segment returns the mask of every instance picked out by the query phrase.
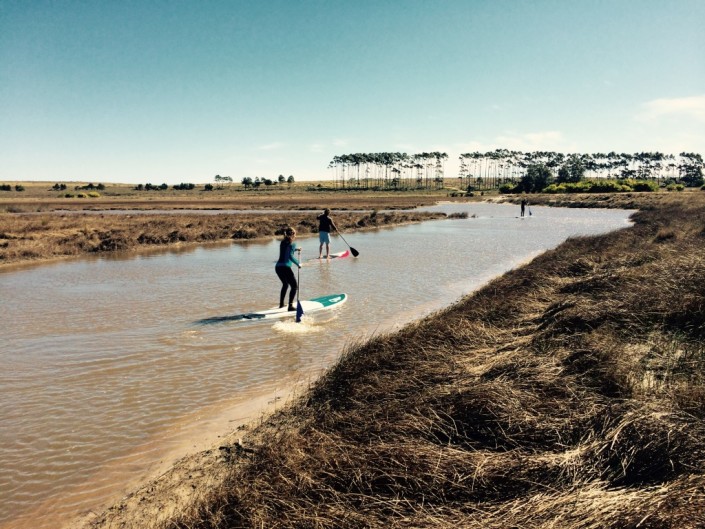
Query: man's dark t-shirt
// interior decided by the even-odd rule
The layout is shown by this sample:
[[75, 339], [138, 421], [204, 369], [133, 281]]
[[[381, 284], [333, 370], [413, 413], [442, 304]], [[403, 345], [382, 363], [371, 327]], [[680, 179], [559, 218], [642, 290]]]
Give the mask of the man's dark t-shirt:
[[333, 225], [332, 219], [324, 214], [318, 216], [319, 226], [319, 231], [324, 232], [330, 232]]

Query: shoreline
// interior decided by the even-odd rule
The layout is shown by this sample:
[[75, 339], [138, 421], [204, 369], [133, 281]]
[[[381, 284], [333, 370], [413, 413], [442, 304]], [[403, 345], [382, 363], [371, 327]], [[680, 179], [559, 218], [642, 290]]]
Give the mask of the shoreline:
[[[222, 527], [215, 518], [232, 515], [228, 526], [256, 527], [248, 513], [255, 513], [256, 523], [295, 527], [314, 519], [326, 527], [352, 527], [365, 523], [444, 526], [461, 517], [468, 527], [542, 526], [553, 523], [565, 527], [625, 527], [650, 517], [657, 526], [696, 526], [705, 506], [705, 479], [701, 457], [705, 450], [698, 432], [705, 432], [705, 388], [693, 378], [694, 387], [676, 387], [651, 395], [629, 380], [645, 354], [675, 327], [687, 343], [698, 343], [702, 325], [697, 307], [705, 298], [696, 275], [676, 263], [684, 259], [695, 270], [705, 270], [702, 254], [705, 214], [702, 202], [637, 212], [634, 226], [605, 235], [572, 239], [498, 278], [449, 307], [384, 336], [376, 336], [349, 351], [315, 383], [313, 388], [246, 436], [244, 453], [235, 443], [236, 460], [210, 461], [214, 472], [227, 473], [223, 487], [202, 486], [195, 504], [182, 505], [172, 522], [190, 527]], [[139, 509], [130, 513], [110, 511], [91, 527], [151, 527]], [[658, 283], [653, 286], [640, 279], [645, 272]], [[410, 507], [395, 509], [399, 497]], [[662, 290], [661, 282], [667, 280], [673, 291]], [[678, 275], [677, 282], [659, 274]], [[469, 472], [474, 476], [470, 483], [462, 477]]]
[[[130, 493], [114, 506], [92, 520], [83, 520], [81, 528], [96, 527], [104, 528], [113, 527], [150, 527], [155, 515], [170, 505], [172, 515], [180, 518], [198, 508], [198, 504], [207, 503], [214, 489], [222, 488], [221, 484], [232, 478], [233, 460], [214, 452], [215, 446], [207, 450], [189, 454], [178, 460], [155, 480], [146, 483]], [[237, 437], [242, 436], [245, 440], [245, 448], [256, 448], [266, 443], [267, 436], [272, 435], [272, 439], [276, 439], [274, 432], [290, 419], [290, 411], [277, 411], [267, 419], [268, 424], [260, 427], [261, 432], [244, 435], [233, 432], [226, 435], [223, 431], [223, 442], [237, 452]], [[394, 335], [408, 333], [410, 329], [426, 325], [428, 320], [433, 320], [437, 315], [432, 315], [407, 325], [401, 331], [392, 333]], [[461, 300], [441, 310], [440, 313], [455, 313], [465, 301]], [[187, 499], [175, 491], [179, 483], [185, 487], [192, 487]], [[521, 273], [512, 271], [491, 282], [495, 284], [511, 280], [506, 276], [516, 276]], [[541, 255], [541, 259], [550, 266], [552, 261], [545, 253], [560, 253], [560, 250], [550, 250]], [[295, 408], [302, 405], [293, 401], [286, 408]], [[191, 477], [186, 482], [182, 481], [183, 476], [190, 471]], [[387, 338], [373, 337], [370, 341], [378, 342]], [[178, 498], [176, 502], [164, 497]], [[475, 295], [464, 296], [464, 300]], [[602, 237], [594, 237], [590, 239], [599, 239]]]
[[[116, 255], [120, 252], [129, 252], [135, 255], [142, 251], [165, 250], [231, 242], [261, 242], [277, 237], [284, 225], [293, 225], [302, 237], [317, 233], [313, 214], [275, 214], [269, 215], [225, 214], [221, 216], [203, 215], [181, 215], [177, 213], [167, 218], [160, 215], [128, 215], [117, 217], [70, 215], [52, 213], [43, 215], [0, 214], [0, 271], [31, 265], [37, 265], [80, 256], [103, 256]], [[444, 218], [443, 213], [405, 212], [371, 213], [340, 213], [334, 217], [341, 231], [348, 233]]]
[[[184, 418], [185, 433], [181, 433], [182, 440], [142, 474], [116, 488], [115, 493], [95, 507], [90, 513], [77, 517], [69, 518], [59, 526], [63, 529], [91, 529], [107, 512], [109, 517], [120, 517], [122, 512], [142, 511], [145, 520], [153, 521], [166, 519], [177, 511], [177, 505], [188, 504], [198, 499], [190, 496], [192, 491], [199, 490], [205, 486], [216, 487], [222, 482], [227, 465], [221, 465], [228, 453], [219, 447], [229, 447], [235, 445], [268, 416], [290, 403], [304, 390], [306, 383], [300, 380], [288, 380], [269, 388], [255, 392], [246, 398], [217, 404], [214, 411], [206, 414], [206, 418], [194, 423]], [[170, 501], [164, 501], [163, 496], [169, 497]]]
[[[32, 527], [39, 517], [47, 517], [49, 512], [55, 527], [63, 529], [89, 529], [103, 512], [150, 508], [149, 520], [164, 515], [161, 494], [177, 495], [180, 499], [187, 498], [195, 483], [214, 485], [213, 476], [202, 473], [205, 467], [217, 469], [220, 458], [224, 453], [218, 447], [232, 445], [262, 423], [266, 417], [287, 405], [310, 386], [313, 373], [308, 376], [290, 377], [273, 384], [249, 391], [247, 395], [218, 402], [209, 407], [183, 417], [168, 430], [136, 447], [133, 452], [96, 470], [94, 478], [89, 479], [90, 488], [77, 487], [71, 490], [71, 496], [95, 495], [96, 486], [101, 495], [88, 512], [78, 514], [69, 507], [63, 508], [62, 497], [49, 497], [34, 509], [8, 521], [10, 527]], [[157, 461], [148, 455], [153, 452], [160, 453]], [[168, 449], [162, 448], [168, 438]]]

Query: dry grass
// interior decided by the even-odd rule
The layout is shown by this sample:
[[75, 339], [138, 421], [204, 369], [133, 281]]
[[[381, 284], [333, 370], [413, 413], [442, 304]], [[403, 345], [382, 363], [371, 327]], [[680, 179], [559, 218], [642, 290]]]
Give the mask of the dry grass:
[[[315, 214], [309, 212], [297, 214], [229, 214], [207, 215], [177, 214], [153, 214], [117, 215], [45, 213], [39, 214], [0, 214], [0, 266], [85, 254], [118, 251], [129, 251], [141, 248], [190, 243], [201, 243], [230, 240], [249, 240], [281, 235], [288, 224], [294, 226], [301, 235], [317, 232], [318, 227]], [[439, 218], [443, 214], [392, 212], [394, 213], [341, 213], [334, 216], [340, 231], [346, 232]]]
[[[576, 238], [496, 280], [458, 304], [395, 333], [352, 346], [306, 395], [258, 427], [246, 442], [247, 450], [232, 445], [232, 456], [222, 462], [230, 472], [222, 485], [198, 492], [201, 499], [162, 527], [177, 528], [476, 528], [705, 528], [705, 387], [703, 342], [705, 329], [705, 203], [697, 199], [658, 205], [638, 214], [633, 228], [593, 238]], [[673, 231], [673, 236], [662, 238], [663, 230]]]
[[[705, 192], [696, 187], [680, 192], [667, 192], [663, 191], [655, 192], [602, 193], [579, 193], [532, 195], [525, 196], [532, 205], [547, 205], [565, 207], [592, 208], [613, 208], [649, 210], [655, 208], [680, 204], [686, 201], [698, 202], [705, 199]], [[522, 196], [512, 195], [499, 195], [503, 200], [516, 203], [521, 200]]]
[[298, 182], [293, 185], [261, 187], [257, 190], [247, 190], [238, 184], [211, 191], [203, 191], [203, 185], [198, 185], [199, 189], [187, 191], [170, 189], [155, 191], [136, 191], [132, 185], [120, 184], [105, 184], [106, 188], [98, 193], [100, 197], [66, 198], [65, 193], [80, 193], [73, 188], [87, 183], [69, 182], [67, 191], [51, 190], [53, 183], [19, 182], [26, 188], [23, 192], [0, 192], [0, 211], [17, 212], [45, 212], [57, 210], [150, 209], [320, 209], [327, 207], [337, 211], [356, 209], [407, 209], [422, 205], [430, 205], [439, 200], [447, 200], [452, 191], [448, 189], [396, 191], [335, 190], [334, 182]]

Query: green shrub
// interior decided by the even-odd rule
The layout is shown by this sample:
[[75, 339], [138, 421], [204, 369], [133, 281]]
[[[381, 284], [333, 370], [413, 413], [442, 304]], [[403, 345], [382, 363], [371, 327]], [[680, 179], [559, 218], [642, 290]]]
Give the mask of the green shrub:
[[653, 192], [658, 190], [658, 185], [655, 181], [640, 180], [636, 180], [630, 184], [633, 190], [639, 192]]
[[64, 196], [64, 198], [74, 198], [74, 194], [72, 193], [65, 193]]
[[565, 184], [567, 192], [574, 193], [584, 193], [595, 192], [593, 189], [594, 183], [587, 180], [574, 183], [569, 183]]
[[504, 194], [509, 194], [514, 193], [516, 188], [513, 184], [507, 183], [503, 184], [499, 187], [499, 193]]
[[588, 181], [582, 181], [580, 182], [570, 182], [554, 183], [543, 189], [543, 193], [587, 193], [592, 191], [593, 184]]
[[79, 193], [75, 196], [78, 198], [87, 198], [87, 195], [84, 193]]
[[685, 187], [683, 184], [673, 184], [673, 183], [666, 186], [667, 191], [683, 191]]
[[626, 191], [630, 191], [632, 189], [630, 187], [613, 180], [606, 180], [598, 182], [593, 182], [589, 192], [605, 193], [618, 192]]
[[101, 196], [101, 194], [97, 192], [93, 191], [95, 192], [90, 192], [89, 191], [88, 196], [92, 198], [97, 198]]
[[560, 193], [564, 193], [566, 192], [566, 188], [565, 184], [557, 184], [553, 183], [548, 186], [542, 190], [543, 193], [552, 194]]

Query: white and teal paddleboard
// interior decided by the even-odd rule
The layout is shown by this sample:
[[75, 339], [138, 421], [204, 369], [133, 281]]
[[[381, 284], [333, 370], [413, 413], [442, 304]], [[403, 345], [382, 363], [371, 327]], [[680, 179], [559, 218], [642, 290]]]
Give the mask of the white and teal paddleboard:
[[[274, 308], [266, 310], [227, 316], [219, 316], [202, 319], [197, 322], [201, 324], [207, 324], [231, 321], [256, 320], [274, 319], [295, 318], [297, 311], [288, 311], [286, 306], [282, 308]], [[338, 307], [346, 302], [348, 296], [344, 293], [340, 294], [334, 294], [306, 300], [300, 301], [304, 316], [310, 314], [332, 309]]]

